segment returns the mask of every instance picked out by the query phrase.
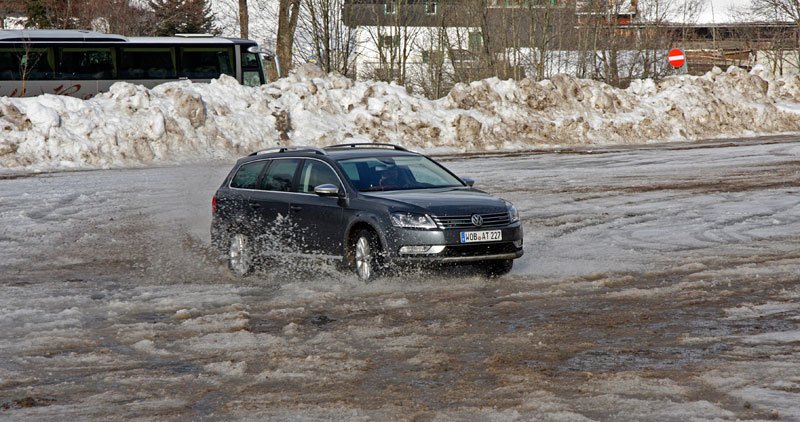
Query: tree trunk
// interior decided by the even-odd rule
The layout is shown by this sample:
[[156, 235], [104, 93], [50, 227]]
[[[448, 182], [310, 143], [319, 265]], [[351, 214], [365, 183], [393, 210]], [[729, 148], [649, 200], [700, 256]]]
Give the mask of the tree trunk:
[[299, 16], [300, 4], [300, 0], [279, 0], [278, 26], [276, 52], [279, 63], [280, 71], [280, 76], [285, 76], [292, 69], [292, 51], [295, 32]]
[[240, 33], [242, 38], [246, 39], [249, 38], [249, 14], [247, 0], [238, 0], [239, 14]]

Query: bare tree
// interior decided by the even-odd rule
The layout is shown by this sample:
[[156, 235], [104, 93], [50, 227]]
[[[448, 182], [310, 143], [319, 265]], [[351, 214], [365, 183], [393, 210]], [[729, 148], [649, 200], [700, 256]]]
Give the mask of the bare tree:
[[241, 38], [249, 38], [249, 19], [248, 4], [247, 0], [238, 0], [239, 23], [240, 27], [240, 34]]
[[369, 18], [376, 25], [366, 27], [360, 35], [362, 47], [366, 56], [372, 56], [372, 60], [368, 60], [358, 72], [362, 75], [374, 79], [392, 81], [405, 85], [408, 78], [408, 66], [415, 48], [419, 43], [418, 37], [424, 32], [423, 27], [417, 26], [414, 20], [416, 16], [413, 9], [416, 5], [406, 0], [386, 0], [385, 3], [379, 3], [369, 8], [367, 13], [373, 14]]
[[278, 17], [278, 26], [276, 46], [276, 52], [282, 74], [278, 76], [283, 76], [291, 70], [293, 61], [293, 51], [294, 39], [300, 13], [301, 0], [279, 0]]
[[306, 0], [301, 7], [302, 12], [299, 20], [296, 37], [299, 44], [301, 42], [305, 45], [295, 46], [298, 50], [308, 49], [316, 62], [325, 72], [335, 71], [345, 76], [354, 76], [354, 65], [357, 43], [357, 28], [345, 25], [345, 15], [348, 11], [343, 0]]
[[752, 16], [760, 18], [766, 21], [790, 21], [800, 25], [800, 0], [752, 0], [749, 7]]
[[532, 75], [535, 79], [539, 80], [552, 76], [552, 69], [563, 72], [569, 70], [569, 66], [562, 62], [569, 59], [569, 54], [563, 54], [565, 49], [570, 50], [574, 49], [575, 31], [575, 6], [571, 3], [559, 3], [554, 0], [538, 0], [528, 3], [529, 22], [530, 50], [529, 64], [533, 71]]
[[19, 56], [19, 71], [21, 83], [21, 89], [20, 96], [25, 97], [27, 93], [27, 83], [30, 78], [31, 73], [37, 66], [43, 54], [42, 52], [35, 52], [33, 51], [29, 42], [25, 42], [23, 45], [23, 50]]
[[154, 24], [157, 20], [153, 12], [143, 5], [126, 0], [65, 1], [61, 0], [25, 0], [25, 5], [29, 19], [27, 25], [32, 27], [66, 29], [104, 29], [110, 32], [126, 35], [140, 35], [153, 33]]
[[742, 29], [750, 32], [746, 36], [752, 43], [753, 61], [765, 63], [773, 73], [779, 75], [791, 69], [795, 71], [800, 69], [800, 50], [798, 46], [800, 42], [800, 0], [753, 0], [749, 6], [741, 8], [735, 11], [742, 21], [757, 21], [777, 23], [789, 23], [794, 24], [794, 28], [788, 27], [771, 31], [760, 30], [755, 27]]

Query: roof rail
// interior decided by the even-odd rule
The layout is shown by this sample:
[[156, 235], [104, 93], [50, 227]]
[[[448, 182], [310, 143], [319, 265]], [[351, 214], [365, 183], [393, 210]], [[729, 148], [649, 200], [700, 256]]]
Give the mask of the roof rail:
[[350, 143], [333, 145], [325, 147], [325, 149], [338, 148], [362, 148], [385, 147], [389, 147], [400, 151], [404, 151], [409, 152], [406, 148], [397, 145], [386, 143]]
[[313, 152], [317, 154], [324, 155], [328, 155], [327, 152], [320, 148], [309, 146], [276, 146], [257, 151], [248, 155], [253, 156], [263, 154], [275, 152], [282, 153], [289, 151], [300, 152]]

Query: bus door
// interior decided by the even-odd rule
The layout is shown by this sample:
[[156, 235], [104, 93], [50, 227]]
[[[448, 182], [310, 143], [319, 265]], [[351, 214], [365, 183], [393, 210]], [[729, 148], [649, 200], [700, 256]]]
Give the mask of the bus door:
[[241, 75], [240, 84], [247, 86], [258, 86], [265, 83], [265, 78], [262, 63], [258, 53], [250, 52], [243, 48], [241, 55]]

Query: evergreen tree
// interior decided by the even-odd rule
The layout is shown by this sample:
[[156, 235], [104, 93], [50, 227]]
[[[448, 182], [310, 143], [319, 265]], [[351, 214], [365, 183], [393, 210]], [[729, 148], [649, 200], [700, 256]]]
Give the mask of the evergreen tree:
[[156, 36], [171, 36], [177, 33], [208, 33], [216, 35], [220, 32], [214, 27], [214, 16], [211, 11], [210, 4], [205, 0], [149, 0], [149, 5], [153, 10], [156, 21], [154, 32]]

